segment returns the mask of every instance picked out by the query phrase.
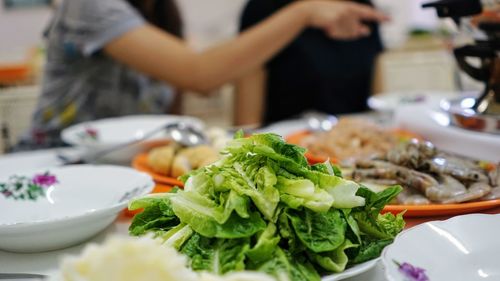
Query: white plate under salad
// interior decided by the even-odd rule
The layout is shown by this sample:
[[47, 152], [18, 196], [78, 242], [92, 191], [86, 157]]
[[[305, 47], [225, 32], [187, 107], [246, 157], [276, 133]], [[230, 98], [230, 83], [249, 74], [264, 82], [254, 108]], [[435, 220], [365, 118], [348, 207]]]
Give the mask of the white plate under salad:
[[377, 258], [354, 266], [346, 269], [344, 272], [330, 275], [322, 277], [322, 281], [335, 281], [342, 280], [359, 275], [373, 268], [377, 263], [379, 259], [380, 258]]

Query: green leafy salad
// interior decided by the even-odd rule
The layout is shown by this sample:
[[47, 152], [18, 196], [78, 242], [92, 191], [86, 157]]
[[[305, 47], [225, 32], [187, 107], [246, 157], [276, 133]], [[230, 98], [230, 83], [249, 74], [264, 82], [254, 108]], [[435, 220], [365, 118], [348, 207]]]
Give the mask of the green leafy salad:
[[174, 189], [171, 193], [153, 194], [130, 203], [129, 210], [145, 209], [135, 216], [129, 230], [131, 234], [137, 236], [150, 233], [187, 256], [191, 267], [197, 271], [206, 271], [222, 274], [233, 271], [252, 270], [264, 272], [274, 276], [279, 280], [320, 280], [321, 276], [343, 271], [348, 267], [379, 257], [381, 252], [405, 226], [402, 215], [380, 214], [381, 209], [401, 191], [399, 186], [389, 187], [378, 194], [352, 181], [343, 179], [339, 170], [328, 163], [309, 166], [304, 156], [305, 149], [285, 142], [280, 136], [273, 134], [259, 134], [246, 138], [239, 133], [222, 152], [223, 156], [218, 162], [190, 173], [181, 179], [185, 184], [185, 189]]

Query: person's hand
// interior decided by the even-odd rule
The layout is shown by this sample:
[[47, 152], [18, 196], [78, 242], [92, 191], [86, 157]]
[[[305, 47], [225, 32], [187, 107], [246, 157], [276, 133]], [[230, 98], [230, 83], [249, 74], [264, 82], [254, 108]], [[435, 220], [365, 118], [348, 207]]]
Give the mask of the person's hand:
[[368, 22], [383, 22], [388, 20], [388, 17], [382, 13], [367, 5], [344, 1], [335, 1], [311, 0], [301, 2], [305, 9], [308, 9], [309, 15], [309, 25], [313, 27], [319, 28], [324, 30], [328, 36], [335, 39], [348, 40], [356, 39], [370, 34], [370, 28], [365, 24]]

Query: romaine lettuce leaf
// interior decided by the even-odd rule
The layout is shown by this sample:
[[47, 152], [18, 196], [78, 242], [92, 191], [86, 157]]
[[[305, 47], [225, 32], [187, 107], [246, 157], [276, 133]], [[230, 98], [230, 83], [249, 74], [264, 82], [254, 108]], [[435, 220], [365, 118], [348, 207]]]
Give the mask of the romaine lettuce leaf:
[[273, 255], [273, 254], [277, 247], [281, 239], [279, 235], [276, 235], [277, 227], [273, 223], [269, 223], [267, 227], [263, 232], [258, 235], [256, 244], [252, 248], [247, 251], [247, 257], [253, 261], [251, 262], [258, 264], [270, 259]]
[[365, 198], [366, 202], [365, 206], [353, 209], [352, 215], [357, 222], [361, 232], [375, 238], [382, 239], [391, 239], [404, 228], [405, 224], [401, 213], [397, 216], [389, 215], [379, 215], [385, 205], [391, 201], [401, 190], [401, 186], [393, 186], [379, 193], [376, 193], [367, 188], [363, 187], [359, 189], [357, 194]]
[[312, 264], [303, 258], [299, 261], [293, 259], [292, 256], [286, 253], [280, 247], [275, 252], [273, 257], [256, 269], [267, 273], [274, 276], [279, 280], [302, 281], [320, 281], [320, 276]]
[[243, 218], [234, 212], [221, 224], [212, 216], [206, 214], [202, 211], [209, 211], [208, 207], [204, 209], [190, 207], [190, 201], [176, 201], [173, 197], [172, 202], [173, 210], [179, 218], [181, 222], [188, 224], [193, 230], [202, 235], [207, 237], [230, 238], [238, 238], [249, 237], [266, 228], [266, 224], [258, 212], [254, 212], [250, 213], [248, 218]]
[[163, 231], [167, 231], [177, 226], [180, 222], [179, 218], [174, 213], [168, 200], [162, 197], [146, 197], [131, 203], [132, 208], [145, 208], [145, 210], [139, 214], [135, 215], [129, 228], [130, 234], [136, 236], [142, 235], [148, 232], [152, 232], [158, 235]]
[[350, 248], [356, 247], [359, 245], [354, 244], [350, 241], [346, 239], [342, 245], [333, 251], [319, 254], [313, 253], [310, 254], [313, 260], [326, 271], [338, 273], [344, 271], [349, 261], [348, 256], [345, 251]]
[[191, 266], [194, 270], [199, 270], [210, 271], [215, 273], [222, 274], [232, 271], [241, 271], [245, 269], [245, 255], [249, 247], [249, 239], [217, 239], [204, 237], [198, 234], [194, 234], [185, 244], [181, 249], [180, 252], [185, 254], [190, 258]]
[[142, 235], [150, 232], [189, 257], [190, 265], [195, 270], [215, 272], [219, 274], [247, 269], [270, 273], [280, 280], [301, 281], [320, 281], [320, 273], [341, 272], [350, 264], [354, 264], [378, 257], [383, 248], [391, 242], [404, 226], [402, 215], [380, 214], [382, 208], [399, 193], [401, 187], [392, 187], [380, 193], [375, 193], [354, 182], [342, 178], [339, 170], [328, 162], [309, 166], [304, 155], [305, 149], [284, 142], [282, 138], [273, 134], [259, 134], [244, 139], [241, 134], [224, 149], [222, 159], [211, 165], [192, 172], [180, 178], [185, 182], [185, 189], [166, 194], [152, 195], [131, 202], [129, 209], [145, 209], [133, 219], [130, 229], [131, 235]]
[[393, 242], [393, 239], [389, 239], [371, 240], [368, 238], [366, 238], [363, 243], [357, 251], [355, 255], [350, 262], [352, 264], [357, 264], [362, 263], [375, 258], [379, 257], [382, 251], [385, 247]]
[[162, 234], [160, 238], [163, 239], [164, 243], [165, 244], [173, 247], [177, 249], [180, 249], [183, 244], [192, 236], [193, 232], [192, 228], [185, 224], [182, 223], [177, 226]]
[[325, 213], [317, 213], [306, 209], [301, 212], [294, 210], [288, 210], [287, 214], [290, 220], [296, 235], [303, 244], [306, 247], [314, 253], [328, 252], [333, 251], [339, 247], [344, 243], [347, 224], [339, 210], [332, 209]]
[[[325, 212], [329, 210], [334, 202], [334, 198], [325, 190], [315, 186], [313, 182], [307, 179], [289, 179], [279, 176], [276, 187], [283, 197], [287, 195], [292, 198], [285, 198], [285, 203], [290, 203], [289, 207], [296, 209], [301, 205], [316, 212]], [[298, 198], [295, 201], [293, 197]]]
[[405, 226], [405, 222], [403, 218], [404, 212], [402, 212], [396, 215], [395, 215], [391, 213], [379, 214], [377, 218], [377, 223], [384, 232], [387, 233], [393, 237], [394, 237], [403, 230]]

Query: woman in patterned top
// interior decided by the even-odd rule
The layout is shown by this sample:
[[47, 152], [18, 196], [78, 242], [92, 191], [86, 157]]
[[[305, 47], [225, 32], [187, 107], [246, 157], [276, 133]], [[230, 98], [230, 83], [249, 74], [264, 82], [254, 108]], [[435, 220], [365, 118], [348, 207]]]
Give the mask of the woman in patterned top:
[[173, 99], [173, 88], [206, 92], [234, 79], [264, 63], [307, 27], [322, 29], [332, 38], [343, 39], [357, 38], [369, 34], [369, 29], [363, 22], [370, 21], [379, 22], [385, 20], [385, 16], [367, 6], [340, 1], [317, 0], [301, 1], [291, 4], [263, 22], [233, 40], [200, 53], [191, 50], [180, 38], [180, 22], [173, 0], [64, 0], [59, 7], [47, 31], [47, 59], [41, 96], [34, 114], [31, 131], [21, 142], [21, 147], [38, 148], [64, 145], [60, 138], [60, 131], [69, 125], [91, 120], [116, 116], [144, 113], [163, 113], [168, 111]]

